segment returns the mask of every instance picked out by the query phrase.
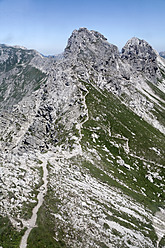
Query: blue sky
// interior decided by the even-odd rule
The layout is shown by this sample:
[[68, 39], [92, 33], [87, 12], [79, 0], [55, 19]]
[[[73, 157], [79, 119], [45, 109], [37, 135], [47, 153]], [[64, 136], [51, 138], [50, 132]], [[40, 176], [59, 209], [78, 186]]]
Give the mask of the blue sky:
[[86, 27], [91, 30], [95, 30], [100, 32], [107, 38], [109, 42], [118, 46], [119, 50], [124, 46], [127, 40], [135, 36], [139, 38], [144, 39], [150, 43], [157, 51], [165, 51], [165, 0], [58, 0], [0, 0], [0, 43], [4, 43], [10, 45], [21, 45], [29, 48], [33, 48], [46, 55], [51, 54], [57, 54], [63, 51], [67, 43], [67, 41], [73, 30], [82, 27]]

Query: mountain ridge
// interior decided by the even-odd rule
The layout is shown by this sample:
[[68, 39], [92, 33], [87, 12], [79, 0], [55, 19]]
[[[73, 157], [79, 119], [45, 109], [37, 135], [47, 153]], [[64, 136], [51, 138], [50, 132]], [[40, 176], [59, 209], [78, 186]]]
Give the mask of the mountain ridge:
[[[63, 56], [58, 59], [43, 57], [27, 50], [21, 57], [19, 48], [5, 50], [6, 63], [1, 55], [2, 70], [0, 74], [1, 110], [0, 121], [1, 129], [0, 144], [1, 156], [1, 199], [0, 206], [2, 223], [0, 227], [3, 235], [0, 239], [0, 246], [5, 247], [18, 247], [26, 229], [29, 230], [28, 222], [33, 215], [32, 211], [37, 204], [39, 193], [43, 201], [37, 213], [37, 228], [34, 224], [27, 240], [27, 247], [130, 247], [163, 247], [165, 234], [161, 225], [165, 226], [164, 219], [164, 202], [165, 196], [164, 175], [164, 142], [165, 124], [163, 115], [165, 106], [165, 63], [148, 43], [137, 38], [130, 39], [120, 55], [117, 47], [107, 42], [106, 38], [97, 32], [82, 28], [73, 32], [64, 51]], [[6, 226], [10, 227], [10, 235], [7, 234]], [[18, 58], [22, 59], [20, 64]]]

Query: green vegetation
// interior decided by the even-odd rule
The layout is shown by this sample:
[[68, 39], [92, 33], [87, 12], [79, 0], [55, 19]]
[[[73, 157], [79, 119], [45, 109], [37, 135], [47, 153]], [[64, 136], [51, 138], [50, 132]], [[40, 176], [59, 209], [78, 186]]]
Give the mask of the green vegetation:
[[25, 229], [21, 231], [20, 232], [15, 229], [12, 225], [8, 217], [4, 217], [0, 216], [0, 246], [2, 246], [4, 248], [19, 248], [19, 244], [24, 233]]
[[[71, 151], [75, 143], [76, 138], [82, 137], [81, 143], [84, 153], [90, 156], [90, 161], [87, 157], [79, 156], [73, 157], [67, 161], [69, 167], [73, 163], [83, 171], [89, 173], [100, 182], [119, 190], [117, 193], [127, 195], [136, 205], [141, 204], [148, 211], [155, 213], [160, 206], [164, 207], [165, 198], [163, 181], [165, 178], [165, 170], [163, 166], [165, 161], [164, 152], [165, 142], [164, 135], [146, 122], [121, 103], [122, 100], [105, 90], [98, 89], [88, 83], [82, 81], [90, 93], [83, 92], [86, 97], [86, 103], [88, 110], [88, 120], [86, 115], [80, 115], [79, 122], [84, 123], [81, 132], [81, 137], [75, 123], [68, 125], [71, 116], [69, 111], [61, 113], [59, 112], [55, 123], [51, 123], [51, 128], [47, 128], [47, 140], [56, 147], [57, 143], [63, 149]], [[43, 247], [54, 248], [62, 248], [69, 247], [67, 244], [67, 237], [76, 239], [82, 243], [81, 230], [79, 234], [69, 222], [69, 218], [68, 213], [63, 212], [64, 217], [64, 221], [55, 218], [54, 214], [60, 212], [62, 201], [55, 197], [54, 189], [48, 183], [48, 190], [45, 196], [43, 204], [38, 212], [37, 225], [31, 232], [28, 239], [28, 248], [39, 248]], [[108, 221], [116, 222], [124, 228], [141, 232], [146, 237], [150, 239], [155, 246], [157, 238], [150, 219], [145, 216], [140, 220], [121, 210], [115, 209], [115, 205], [101, 202], [97, 199], [91, 197], [90, 201], [97, 205], [100, 205], [105, 217], [102, 225], [105, 232], [111, 230], [111, 234], [118, 238], [122, 238], [122, 234], [108, 225]], [[13, 87], [7, 100], [11, 104], [19, 102], [22, 98], [30, 92], [38, 90], [42, 84], [46, 82], [46, 75], [39, 70], [31, 66], [27, 63], [25, 67], [18, 65], [18, 75], [13, 75], [10, 79]], [[0, 244], [4, 247], [19, 247], [19, 243], [24, 231], [18, 232], [11, 224], [8, 218], [0, 217]], [[32, 210], [36, 204], [37, 200], [38, 189], [43, 183], [43, 168], [41, 167], [42, 161], [38, 159], [35, 162], [39, 165], [33, 168], [40, 174], [40, 180], [34, 187], [32, 192], [34, 202], [24, 202], [21, 212], [21, 217], [28, 220], [32, 214]], [[155, 98], [162, 107], [165, 100], [164, 94], [154, 85], [148, 81], [148, 84], [155, 94], [161, 99]], [[160, 110], [159, 105], [155, 105], [153, 111], [158, 120], [163, 124], [165, 124], [163, 112]], [[0, 100], [3, 100], [8, 89], [4, 80], [0, 87]], [[7, 62], [6, 67], [2, 69], [8, 71], [13, 69], [13, 63], [17, 63], [17, 58], [14, 57], [12, 63]], [[9, 132], [6, 136], [6, 142], [11, 142], [13, 134]], [[48, 162], [47, 166], [50, 178], [52, 171], [52, 165]], [[79, 104], [77, 109], [81, 110], [82, 106], [82, 99], [72, 104]], [[36, 135], [31, 126], [28, 131], [31, 136]], [[158, 247], [163, 247], [165, 242], [165, 238], [163, 237]], [[106, 244], [100, 241], [98, 245], [103, 248], [107, 248]], [[8, 197], [10, 200], [14, 196], [12, 192], [8, 191]], [[21, 126], [18, 121], [15, 125], [18, 132]], [[126, 242], [133, 245], [132, 240], [128, 239]], [[126, 243], [122, 243], [121, 247], [126, 247]], [[88, 216], [93, 220], [95, 217]], [[163, 77], [165, 72], [161, 71]]]
[[[42, 164], [44, 162], [38, 159], [37, 162], [38, 164]], [[43, 171], [42, 168], [40, 169]], [[43, 172], [41, 173], [43, 174]]]
[[147, 82], [147, 83], [156, 95], [160, 98], [165, 101], [165, 94], [157, 87], [155, 87], [157, 86], [152, 83], [148, 81]]
[[[21, 209], [21, 215], [20, 213], [21, 218], [25, 219], [26, 220], [30, 219], [32, 215], [32, 211], [35, 206], [36, 206], [37, 202], [33, 202], [25, 201], [27, 202], [23, 202]], [[37, 201], [37, 197], [33, 198]]]
[[[8, 60], [4, 62], [4, 63], [1, 67], [0, 72], [3, 73], [1, 74], [10, 72], [4, 79], [2, 76], [2, 81], [0, 85], [0, 102], [3, 102], [3, 107], [6, 108], [21, 101], [24, 96], [30, 94], [34, 91], [38, 90], [40, 88], [41, 84], [44, 84], [46, 80], [46, 74], [42, 72], [38, 69], [29, 64], [34, 55], [33, 53], [31, 54], [26, 53], [26, 51], [22, 50], [21, 51], [22, 56], [21, 57], [19, 62], [18, 64], [18, 59], [14, 48], [9, 49], [9, 53], [11, 56]], [[21, 64], [22, 62], [24, 65], [23, 67]], [[10, 92], [10, 93], [8, 96], [8, 92]], [[4, 101], [5, 98], [5, 103]], [[10, 87], [10, 91], [9, 90]]]
[[165, 79], [165, 71], [163, 69], [159, 68], [163, 79]]
[[164, 248], [165, 246], [165, 234], [160, 241], [159, 244], [159, 248]]
[[[93, 164], [87, 161], [83, 161], [82, 165], [87, 168], [93, 176], [110, 185], [122, 189], [127, 194], [150, 209], [154, 212], [157, 210], [158, 206], [163, 206], [165, 198], [161, 184], [161, 180], [154, 178], [154, 184], [147, 179], [148, 168], [149, 166], [151, 172], [156, 172], [158, 168], [160, 175], [165, 176], [164, 167], [155, 167], [155, 163], [164, 164], [164, 152], [165, 142], [164, 135], [154, 128], [131, 111], [116, 97], [105, 90], [103, 91], [99, 91], [89, 84], [85, 83], [85, 85], [88, 89], [89, 93], [86, 98], [86, 103], [88, 107], [89, 115], [89, 119], [83, 126], [82, 134], [83, 132], [82, 145], [85, 150], [91, 149], [95, 149], [102, 160], [98, 160], [93, 153]], [[120, 159], [130, 166], [130, 168], [119, 164], [118, 160]], [[128, 139], [129, 153], [125, 150], [126, 142]], [[157, 153], [151, 148], [155, 147], [160, 153]], [[93, 132], [97, 138], [93, 139], [92, 136]], [[114, 173], [114, 178], [111, 176], [113, 171]]]
[[[26, 220], [30, 219], [32, 215], [32, 211], [35, 206], [36, 206], [38, 201], [37, 196], [39, 192], [38, 191], [38, 190], [41, 186], [43, 183], [42, 176], [43, 178], [43, 168], [41, 167], [34, 167], [34, 170], [38, 170], [39, 176], [40, 176], [40, 180], [38, 184], [36, 184], [34, 189], [32, 190], [31, 195], [33, 195], [33, 197], [34, 198], [30, 199], [36, 202], [31, 202], [29, 201], [23, 202], [23, 205], [21, 211], [21, 217], [25, 219]], [[39, 163], [42, 163], [42, 161], [40, 160], [36, 161]]]
[[[49, 188], [43, 204], [39, 210], [38, 214], [37, 223], [38, 227], [34, 228], [31, 232], [28, 239], [28, 244], [27, 248], [39, 248], [43, 247], [56, 248], [65, 248], [66, 246], [64, 241], [63, 240], [65, 236], [64, 230], [60, 227], [58, 227], [58, 224], [56, 224], [56, 220], [54, 216], [50, 214], [52, 213], [50, 212], [57, 213], [58, 211], [58, 206], [61, 202], [59, 200], [54, 198], [53, 195], [53, 191]], [[55, 234], [55, 226], [57, 225], [57, 228], [58, 236], [56, 239], [54, 238]]]
[[39, 70], [29, 65], [28, 65], [24, 68], [26, 69], [21, 70], [19, 76], [15, 75], [16, 76], [12, 76], [14, 81], [14, 86], [13, 90], [8, 98], [13, 98], [14, 100], [14, 101], [18, 102], [30, 91], [28, 90], [34, 91], [38, 90], [40, 87], [41, 83], [44, 83], [43, 80], [46, 77], [44, 73], [43, 73]]
[[[163, 190], [162, 181], [158, 178], [153, 178], [153, 184], [147, 177], [148, 173], [155, 173], [159, 170], [159, 175], [165, 176], [163, 166], [159, 167], [155, 165], [164, 163], [164, 148], [165, 144], [164, 135], [154, 128], [131, 111], [116, 97], [105, 90], [98, 90], [91, 85], [84, 82], [89, 92], [86, 98], [86, 102], [88, 109], [89, 119], [83, 124], [81, 144], [83, 148], [92, 158], [93, 162], [89, 161], [83, 157], [79, 156], [74, 157], [67, 161], [87, 170], [94, 178], [110, 186], [119, 189], [138, 203], [142, 204], [146, 209], [150, 209], [153, 213], [157, 211], [158, 207], [164, 206], [165, 197]], [[67, 247], [61, 240], [64, 240], [66, 227], [63, 229], [62, 224], [57, 223], [53, 215], [59, 211], [60, 201], [53, 196], [53, 191], [50, 187], [45, 197], [45, 201], [38, 213], [38, 217], [37, 221], [38, 227], [32, 230], [28, 240], [28, 248], [34, 247], [34, 243], [38, 243], [38, 247]], [[148, 237], [156, 246], [157, 237], [150, 220], [143, 216], [146, 220], [146, 224], [138, 220], [125, 213], [115, 210], [115, 206], [106, 205], [95, 200], [97, 199], [90, 199], [98, 205], [102, 205], [108, 220], [116, 222], [126, 228], [141, 232], [146, 237]], [[69, 144], [68, 134], [71, 133], [79, 138], [79, 134], [74, 125], [71, 130], [67, 130], [62, 119], [64, 117], [60, 116], [55, 125], [56, 125], [58, 144]], [[116, 235], [120, 238], [121, 234], [114, 228], [111, 235]], [[108, 230], [110, 228], [105, 221], [103, 228]], [[77, 232], [70, 226], [69, 232], [73, 233]], [[100, 247], [106, 247], [106, 244], [100, 243]], [[155, 147], [159, 152], [156, 152], [151, 148]], [[123, 242], [121, 247], [128, 247]], [[109, 211], [113, 214], [111, 216], [107, 215]], [[57, 232], [59, 237], [53, 238]], [[120, 160], [124, 161], [123, 165], [119, 163]], [[49, 165], [49, 170], [51, 173], [51, 165]], [[95, 154], [90, 151], [95, 149]], [[131, 244], [131, 240], [126, 241]], [[65, 217], [67, 218], [67, 212]]]

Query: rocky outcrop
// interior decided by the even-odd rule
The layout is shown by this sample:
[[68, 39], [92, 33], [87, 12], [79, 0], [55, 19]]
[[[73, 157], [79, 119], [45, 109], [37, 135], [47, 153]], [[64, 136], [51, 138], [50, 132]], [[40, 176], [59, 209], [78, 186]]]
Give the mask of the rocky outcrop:
[[120, 55], [119, 54], [118, 48], [114, 45], [110, 44], [104, 36], [98, 32], [94, 31], [89, 31], [89, 30], [85, 28], [81, 28], [78, 30], [74, 30], [71, 36], [68, 41], [67, 47], [65, 48], [64, 55], [65, 58], [69, 58], [71, 59], [76, 57], [78, 61], [84, 62], [86, 65], [90, 64], [93, 68], [94, 69], [98, 71], [105, 71], [107, 67], [112, 69], [110, 70], [116, 70], [118, 61]]
[[139, 38], [133, 37], [135, 38], [130, 39], [123, 48], [122, 51], [121, 57], [124, 63], [125, 62], [126, 62], [130, 64], [133, 70], [144, 74], [144, 76], [153, 81], [156, 82], [157, 76], [159, 72], [159, 70], [158, 65], [156, 60], [157, 56], [154, 50], [146, 41], [138, 39]]

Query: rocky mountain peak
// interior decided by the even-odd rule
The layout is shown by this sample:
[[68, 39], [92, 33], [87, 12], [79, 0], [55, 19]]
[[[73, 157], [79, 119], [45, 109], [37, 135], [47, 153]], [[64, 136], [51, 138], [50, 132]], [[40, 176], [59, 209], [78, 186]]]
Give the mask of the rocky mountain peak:
[[127, 56], [128, 58], [132, 56], [137, 56], [135, 57], [142, 58], [147, 57], [147, 59], [154, 61], [156, 60], [156, 54], [153, 48], [144, 40], [142, 40], [136, 37], [134, 37], [129, 40], [128, 40], [126, 44], [122, 50], [122, 55], [126, 57]]
[[91, 31], [86, 28], [81, 28], [78, 30], [74, 30], [71, 35], [68, 41], [68, 43], [66, 49], [67, 51], [74, 43], [74, 45], [81, 46], [86, 45], [90, 43], [95, 43], [99, 41], [105, 41], [107, 40], [103, 35], [96, 31], [91, 30]]
[[103, 35], [96, 31], [91, 30], [91, 31], [85, 28], [81, 28], [78, 30], [74, 30], [70, 38], [69, 38], [67, 46], [64, 52], [64, 58], [66, 58], [68, 62], [69, 63], [76, 64], [76, 70], [80, 72], [85, 75], [89, 70], [93, 70], [97, 73], [106, 73], [111, 70], [111, 74], [115, 74], [118, 69], [118, 62], [120, 58], [120, 54], [118, 48], [114, 45], [110, 44], [107, 40]]
[[149, 46], [149, 44], [144, 40], [137, 37], [133, 37], [127, 41], [126, 45], [132, 46], [131, 45], [133, 46], [136, 45], [143, 47], [141, 46]]
[[79, 30], [74, 30], [72, 33], [72, 38], [78, 38], [82, 37], [84, 39], [89, 40], [89, 42], [95, 42], [98, 38], [103, 40], [107, 40], [107, 38], [105, 38], [102, 34], [98, 32], [93, 30], [89, 30], [86, 28], [82, 27], [82, 28], [77, 29]]
[[155, 50], [144, 40], [138, 39], [140, 38], [133, 37], [132, 39], [128, 40], [128, 41], [124, 47], [123, 46], [121, 57], [124, 61], [126, 61], [137, 71], [143, 72], [147, 75], [149, 79], [153, 81], [158, 70], [158, 66], [156, 60], [157, 56]]
[[67, 47], [66, 48], [64, 52], [64, 56], [67, 57], [73, 56], [84, 57], [88, 56], [88, 59], [94, 55], [94, 54], [100, 56], [100, 58], [106, 54], [110, 54], [119, 55], [119, 53], [118, 48], [114, 45], [110, 44], [104, 36], [98, 32], [97, 31], [89, 30], [86, 28], [81, 28], [78, 30], [74, 30], [68, 41]]

